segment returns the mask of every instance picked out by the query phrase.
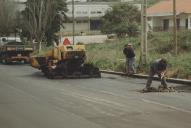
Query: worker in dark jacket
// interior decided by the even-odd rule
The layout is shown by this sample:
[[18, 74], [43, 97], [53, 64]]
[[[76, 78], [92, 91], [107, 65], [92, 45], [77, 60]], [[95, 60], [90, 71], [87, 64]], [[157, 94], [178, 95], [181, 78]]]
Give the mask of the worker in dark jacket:
[[124, 47], [123, 52], [126, 57], [126, 63], [127, 69], [126, 67], [127, 71], [127, 74], [130, 75], [135, 73], [135, 55], [134, 50], [132, 46], [133, 45], [129, 43], [128, 45], [125, 45], [125, 49]]
[[147, 81], [146, 88], [145, 87], [144, 91], [149, 91], [151, 89], [151, 85], [154, 75], [156, 74], [160, 77], [161, 81], [161, 85], [162, 85], [164, 89], [167, 89], [167, 86], [165, 74], [167, 66], [167, 61], [164, 59], [161, 58], [156, 60], [152, 63], [151, 62], [149, 76]]

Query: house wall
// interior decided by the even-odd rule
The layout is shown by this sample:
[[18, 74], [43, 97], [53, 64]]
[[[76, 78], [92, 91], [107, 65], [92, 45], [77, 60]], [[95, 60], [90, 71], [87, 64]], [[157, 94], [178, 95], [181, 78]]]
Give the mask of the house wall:
[[[79, 19], [76, 23], [75, 21], [75, 33], [77, 34], [86, 33], [90, 33], [94, 34], [92, 33], [99, 34], [101, 32], [100, 29], [100, 27], [101, 23], [99, 19], [91, 19], [88, 21], [89, 20], [79, 21]], [[65, 23], [63, 24], [65, 28], [61, 30], [62, 33], [69, 34], [73, 32], [73, 23], [71, 22], [67, 23]]]
[[[89, 23], [87, 22], [83, 23], [76, 23], [75, 26], [75, 32], [80, 33], [81, 32], [85, 32], [89, 31]], [[67, 33], [72, 33], [73, 29], [73, 23], [65, 23], [63, 24], [65, 28], [61, 30], [64, 32]]]
[[[76, 33], [83, 32], [88, 33], [90, 32], [94, 34], [94, 33], [98, 33], [102, 30], [100, 30], [101, 24], [100, 22], [102, 17], [106, 14], [107, 11], [111, 11], [112, 10], [112, 6], [118, 3], [119, 2], [81, 2], [76, 2], [74, 6], [74, 15], [75, 19], [77, 22], [81, 22], [81, 20], [86, 21], [82, 23], [76, 23], [75, 28]], [[62, 30], [63, 32], [70, 33], [72, 32], [72, 23], [64, 23], [65, 29]], [[68, 11], [66, 14], [68, 18], [72, 21], [72, 4], [70, 3], [68, 3], [67, 8], [68, 6]], [[140, 4], [135, 4], [133, 5], [137, 7], [141, 10], [141, 8]], [[130, 1], [132, 0], [127, 0]]]
[[188, 29], [191, 30], [191, 13], [188, 17]]
[[[163, 20], [168, 19], [169, 19], [169, 29], [166, 31], [172, 31], [173, 29], [173, 16], [163, 16], [165, 17], [159, 16], [161, 17], [151, 17], [150, 19], [150, 23], [149, 23], [151, 27], [153, 30], [154, 31], [164, 31], [163, 24]], [[177, 16], [177, 19], [180, 19], [180, 23], [179, 26], [180, 24], [179, 30], [185, 30], [190, 29], [191, 31], [191, 14], [184, 14]], [[186, 28], [186, 19], [188, 19], [188, 28]]]
[[[95, 3], [88, 2], [86, 3], [76, 3], [74, 6], [74, 12], [75, 18], [88, 17], [93, 18], [97, 17], [101, 17], [104, 16], [107, 11], [112, 9], [112, 3], [111, 5], [108, 3], [103, 3], [99, 2]], [[70, 19], [72, 16], [72, 4], [69, 4], [67, 5], [68, 11], [66, 14]]]

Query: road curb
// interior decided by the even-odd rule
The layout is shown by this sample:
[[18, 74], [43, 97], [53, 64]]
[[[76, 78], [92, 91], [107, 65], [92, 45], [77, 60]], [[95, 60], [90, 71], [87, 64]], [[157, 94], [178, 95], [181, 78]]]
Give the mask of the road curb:
[[[125, 73], [121, 72], [117, 72], [104, 70], [101, 70], [101, 73], [112, 74], [117, 75], [126, 76], [134, 78], [147, 79], [148, 77], [148, 75], [138, 74], [134, 74], [130, 76], [129, 76]], [[169, 82], [179, 84], [184, 84], [191, 85], [191, 80], [182, 79], [170, 78], [165, 79], [168, 81], [166, 82]], [[157, 77], [154, 77], [154, 80], [159, 80], [157, 81], [161, 80]]]

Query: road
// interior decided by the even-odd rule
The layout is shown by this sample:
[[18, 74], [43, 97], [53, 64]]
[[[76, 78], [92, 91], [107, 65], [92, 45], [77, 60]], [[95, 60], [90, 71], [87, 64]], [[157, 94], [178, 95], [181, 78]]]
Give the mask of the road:
[[[162, 93], [140, 93], [140, 90], [144, 87], [146, 80], [134, 79], [112, 75], [102, 74], [102, 79], [67, 79], [51, 80], [44, 78], [42, 74], [37, 70], [25, 65], [0, 65], [0, 128], [191, 128], [191, 86], [177, 85], [173, 84], [173, 86], [177, 86], [177, 89], [184, 89], [186, 92]], [[159, 82], [153, 82], [153, 85], [158, 86]]]

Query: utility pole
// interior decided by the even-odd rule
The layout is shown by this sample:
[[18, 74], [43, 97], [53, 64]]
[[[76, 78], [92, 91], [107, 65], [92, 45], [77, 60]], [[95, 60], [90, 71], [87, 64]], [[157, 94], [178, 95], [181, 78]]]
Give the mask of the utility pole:
[[[62, 39], [62, 26], [61, 28], [62, 24], [62, 14], [60, 13], [58, 13], [59, 17], [59, 22], [60, 26], [59, 24], [60, 29], [59, 33], [60, 31], [59, 35], [60, 33], [59, 39], [60, 37], [59, 41], [60, 39], [59, 43], [61, 43]], [[58, 43], [58, 45], [59, 45], [59, 44]]]
[[90, 6], [89, 8], [90, 4], [89, 2], [90, 2], [92, 1], [88, 1], [88, 31], [90, 35], [91, 28], [90, 25], [90, 20], [91, 20], [90, 16], [91, 12], [90, 11]]
[[175, 49], [175, 54], [177, 57], [178, 52], [177, 39], [177, 22], [176, 18], [177, 20], [176, 11], [176, 0], [173, 0], [173, 21], [174, 25], [173, 30], [173, 38]]
[[141, 21], [142, 25], [141, 38], [141, 58], [140, 56], [141, 61], [141, 65], [143, 65], [147, 64], [147, 53], [148, 55], [147, 50], [147, 0], [142, 0], [141, 13]]
[[74, 0], [72, 0], [72, 13], [73, 27], [73, 46], [75, 43], [75, 17], [74, 4]]

